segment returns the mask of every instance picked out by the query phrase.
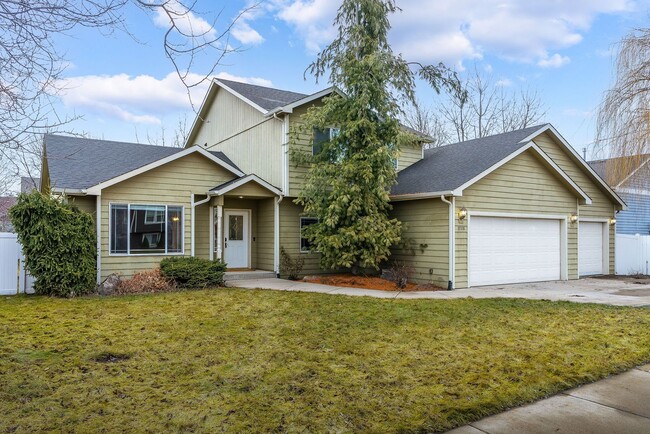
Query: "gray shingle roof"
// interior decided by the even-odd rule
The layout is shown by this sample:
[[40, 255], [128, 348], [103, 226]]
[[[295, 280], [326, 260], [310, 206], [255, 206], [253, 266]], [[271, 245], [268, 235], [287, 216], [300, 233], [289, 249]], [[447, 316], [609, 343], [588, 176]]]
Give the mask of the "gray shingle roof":
[[391, 195], [401, 195], [422, 193], [445, 192], [454, 190], [527, 144], [524, 139], [543, 127], [544, 124], [510, 132], [439, 147], [426, 151], [423, 159], [398, 173], [397, 183], [391, 190]]
[[218, 79], [222, 83], [241, 95], [268, 111], [285, 105], [303, 98], [307, 96], [306, 94], [277, 89], [255, 85], [228, 80]]
[[[86, 189], [108, 180], [184, 150], [180, 148], [101, 140], [46, 134], [44, 140], [51, 187], [59, 189]], [[226, 163], [236, 167], [222, 152], [210, 152]]]

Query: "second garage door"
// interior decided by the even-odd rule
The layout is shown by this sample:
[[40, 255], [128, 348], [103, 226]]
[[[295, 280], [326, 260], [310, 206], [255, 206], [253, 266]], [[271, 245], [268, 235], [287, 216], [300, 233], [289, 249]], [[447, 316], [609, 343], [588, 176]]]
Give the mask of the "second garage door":
[[471, 217], [469, 232], [469, 282], [471, 286], [557, 280], [561, 280], [561, 220], [546, 219], [489, 217]]
[[579, 254], [578, 259], [580, 276], [596, 275], [603, 274], [604, 253], [603, 232], [603, 228], [604, 224], [599, 222], [579, 222]]

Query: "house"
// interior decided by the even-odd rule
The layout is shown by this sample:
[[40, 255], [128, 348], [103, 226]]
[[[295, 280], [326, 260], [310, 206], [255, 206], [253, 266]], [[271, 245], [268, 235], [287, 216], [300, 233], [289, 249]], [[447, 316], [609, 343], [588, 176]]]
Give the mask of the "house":
[[[304, 274], [321, 273], [318, 255], [301, 236], [301, 229], [315, 221], [293, 202], [302, 187], [307, 168], [290, 161], [289, 137], [295, 135], [298, 147], [308, 153], [318, 149], [320, 140], [334, 134], [334, 129], [306, 133], [299, 128], [303, 113], [336, 90], [331, 88], [309, 95], [218, 79], [212, 82], [193, 124], [184, 149], [45, 135], [41, 189], [56, 194], [64, 194], [81, 208], [95, 214], [98, 234], [98, 280], [115, 271], [126, 275], [155, 266], [165, 255], [190, 255], [211, 259], [223, 259], [231, 269], [256, 269], [279, 273], [279, 247], [284, 247], [291, 256], [305, 258]], [[425, 151], [426, 137], [421, 136], [412, 146], [401, 149], [397, 162], [398, 182], [391, 191], [395, 216], [407, 224], [403, 242], [394, 248], [394, 258], [414, 268], [413, 280], [453, 287], [545, 280], [575, 279], [582, 275], [614, 273], [614, 214], [626, 205], [549, 124]]]
[[17, 197], [13, 196], [2, 196], [0, 199], [0, 232], [13, 232], [13, 226], [10, 219], [9, 214], [9, 210], [12, 206], [16, 204]]
[[589, 163], [592, 167], [601, 177], [609, 182], [612, 187], [627, 204], [628, 209], [617, 214], [616, 232], [620, 234], [635, 235], [650, 235], [650, 154], [627, 157], [622, 157], [590, 161]]

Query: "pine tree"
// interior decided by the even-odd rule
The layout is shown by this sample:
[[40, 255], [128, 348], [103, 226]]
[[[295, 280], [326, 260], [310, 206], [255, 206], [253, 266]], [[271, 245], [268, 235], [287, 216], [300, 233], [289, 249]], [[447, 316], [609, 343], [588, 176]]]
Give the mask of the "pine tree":
[[[389, 190], [396, 180], [395, 162], [400, 146], [417, 139], [404, 131], [397, 120], [402, 112], [402, 105], [414, 103], [415, 74], [429, 81], [437, 92], [441, 86], [454, 86], [457, 81], [456, 75], [443, 65], [429, 66], [406, 62], [401, 56], [393, 53], [387, 38], [390, 27], [388, 16], [399, 9], [392, 0], [344, 0], [335, 20], [339, 36], [320, 54], [308, 70], [318, 80], [329, 73], [329, 82], [339, 90], [324, 99], [322, 105], [313, 107], [302, 118], [301, 133], [312, 135], [331, 127], [337, 127], [337, 134], [330, 134], [315, 155], [306, 155], [293, 146], [291, 154], [296, 162], [309, 164], [306, 182], [295, 202], [304, 206], [304, 215], [318, 217], [318, 222], [305, 228], [304, 235], [321, 255], [321, 266], [325, 268], [351, 268], [355, 274], [360, 268], [377, 268], [390, 254], [390, 247], [400, 240], [401, 222], [390, 218]], [[295, 133], [291, 142], [296, 143], [301, 134]]]

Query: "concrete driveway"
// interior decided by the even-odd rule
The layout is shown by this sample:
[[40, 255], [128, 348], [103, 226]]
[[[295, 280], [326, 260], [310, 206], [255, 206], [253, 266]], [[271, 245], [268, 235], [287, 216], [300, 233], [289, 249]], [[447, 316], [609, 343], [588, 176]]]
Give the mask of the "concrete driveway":
[[639, 306], [650, 307], [650, 279], [639, 279], [624, 277], [612, 277], [610, 278], [588, 278], [577, 280], [488, 286], [447, 291], [423, 291], [413, 292], [383, 291], [331, 286], [305, 282], [271, 278], [231, 280], [227, 282], [227, 286], [245, 288], [256, 288], [276, 290], [313, 292], [354, 296], [368, 296], [382, 298], [407, 299], [427, 298], [431, 299], [474, 298], [516, 298], [539, 299], [556, 301], [560, 300], [584, 303], [594, 303], [624, 306]]

